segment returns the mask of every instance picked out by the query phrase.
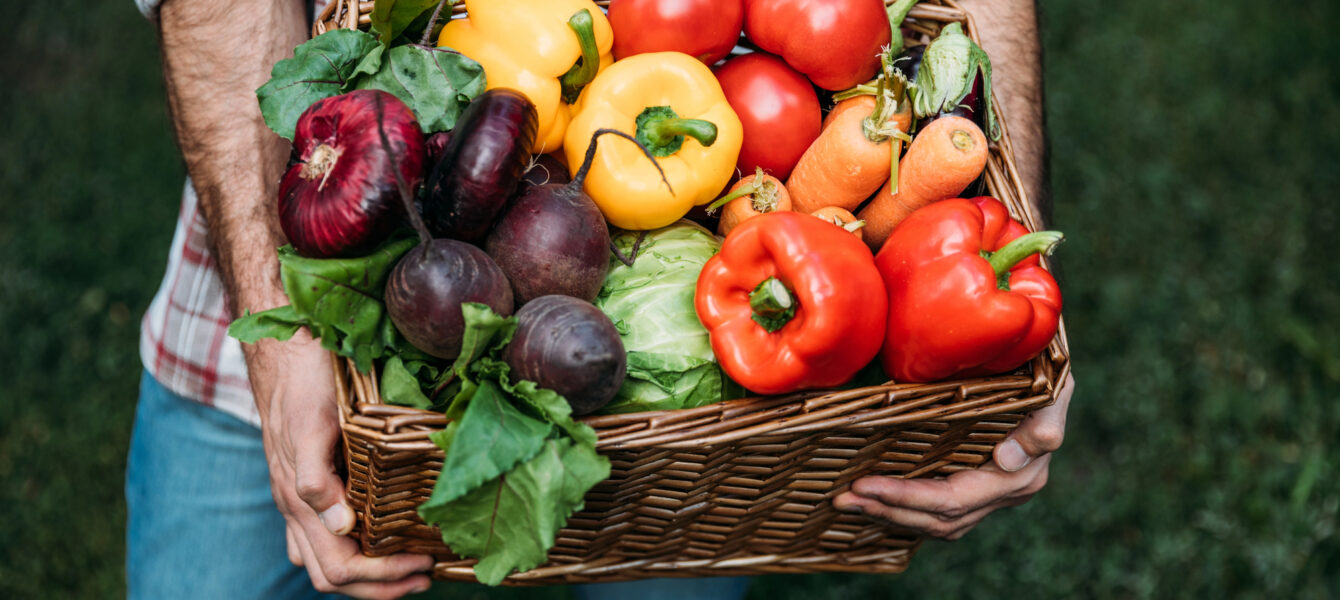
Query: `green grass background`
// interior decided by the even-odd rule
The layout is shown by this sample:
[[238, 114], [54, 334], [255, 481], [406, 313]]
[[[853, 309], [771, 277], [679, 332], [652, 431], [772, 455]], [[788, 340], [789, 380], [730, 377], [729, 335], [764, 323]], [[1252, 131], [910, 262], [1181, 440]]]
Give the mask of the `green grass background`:
[[[1077, 388], [1064, 447], [1055, 457], [1050, 485], [1029, 504], [994, 515], [959, 543], [927, 543], [902, 576], [774, 576], [757, 579], [750, 598], [1003, 597], [1336, 597], [1340, 592], [1340, 540], [1335, 529], [1340, 499], [1340, 269], [1337, 265], [1340, 93], [1336, 4], [1326, 0], [1279, 3], [1050, 0], [1041, 3], [1056, 223], [1071, 239], [1060, 249]], [[183, 175], [166, 117], [154, 33], [129, 2], [48, 1], [11, 4], [0, 71], [0, 330], [0, 598], [98, 598], [123, 596], [123, 471], [140, 367], [136, 349], [138, 322], [161, 276]], [[429, 597], [565, 598], [568, 589], [487, 591], [477, 586], [439, 585]]]

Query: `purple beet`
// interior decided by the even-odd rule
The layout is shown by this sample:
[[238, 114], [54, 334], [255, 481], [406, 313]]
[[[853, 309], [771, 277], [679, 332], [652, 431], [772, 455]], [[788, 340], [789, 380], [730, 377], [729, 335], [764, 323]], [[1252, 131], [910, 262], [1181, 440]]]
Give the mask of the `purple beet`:
[[515, 299], [519, 306], [541, 296], [559, 294], [592, 301], [599, 292], [608, 270], [610, 251], [609, 231], [603, 216], [594, 202], [583, 190], [583, 184], [593, 159], [598, 137], [605, 133], [613, 133], [632, 140], [628, 135], [614, 130], [602, 129], [595, 132], [582, 165], [570, 182], [528, 186], [507, 208], [485, 241], [485, 249], [511, 281]]
[[513, 337], [504, 353], [504, 359], [512, 369], [513, 378], [533, 381], [543, 388], [554, 390], [565, 398], [577, 415], [594, 412], [609, 403], [621, 386], [626, 374], [626, 353], [618, 332], [609, 317], [591, 303], [568, 296], [550, 295], [534, 299], [517, 312], [518, 325]]

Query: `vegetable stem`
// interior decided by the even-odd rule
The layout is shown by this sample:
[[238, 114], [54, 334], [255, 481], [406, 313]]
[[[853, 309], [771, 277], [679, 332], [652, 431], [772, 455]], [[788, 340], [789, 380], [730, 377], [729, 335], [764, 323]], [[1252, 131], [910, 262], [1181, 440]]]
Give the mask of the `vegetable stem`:
[[877, 80], [873, 80], [869, 82], [855, 86], [846, 90], [839, 92], [833, 96], [833, 101], [838, 102], [862, 95], [875, 95], [879, 92], [876, 84]]
[[420, 45], [424, 46], [428, 46], [430, 42], [431, 33], [437, 21], [444, 6], [450, 3], [454, 6], [456, 0], [441, 0], [438, 4], [431, 16], [420, 40]]
[[983, 253], [997, 276], [998, 287], [1003, 290], [1008, 290], [1008, 272], [1020, 262], [1034, 254], [1050, 254], [1054, 247], [1064, 239], [1062, 232], [1050, 230], [1025, 234], [1013, 240], [1005, 246], [992, 253]]
[[594, 160], [599, 137], [604, 134], [611, 133], [635, 143], [645, 156], [651, 161], [658, 171], [668, 190], [674, 195], [673, 189], [659, 163], [648, 149], [635, 137], [618, 130], [606, 128], [601, 128], [593, 132], [590, 143], [587, 147], [583, 162], [568, 185], [580, 190]]
[[575, 103], [583, 88], [594, 79], [599, 69], [600, 57], [595, 38], [593, 19], [588, 9], [582, 8], [569, 19], [568, 24], [578, 38], [582, 54], [569, 70], [560, 77], [563, 101], [570, 104]]
[[675, 118], [673, 119], [659, 119], [650, 121], [647, 125], [647, 134], [656, 146], [663, 146], [671, 143], [677, 138], [681, 138], [685, 136], [692, 137], [704, 146], [710, 146], [715, 142], [717, 134], [717, 127], [712, 123], [704, 120]]
[[411, 192], [398, 167], [387, 136], [384, 129], [384, 108], [381, 94], [374, 96], [377, 114], [377, 126], [382, 149], [387, 156], [388, 163], [392, 165], [392, 171], [405, 209], [412, 226], [416, 231], [422, 244], [427, 244], [432, 241], [432, 237], [413, 203]]
[[707, 206], [706, 211], [710, 214], [737, 198], [753, 194], [757, 192], [760, 186], [760, 181], [756, 179], [747, 183], [715, 200]]
[[686, 136], [692, 137], [705, 147], [714, 144], [717, 134], [717, 128], [713, 123], [698, 119], [683, 119], [669, 106], [651, 106], [646, 108], [635, 118], [637, 141], [644, 146], [656, 157], [665, 157], [673, 154], [680, 149]]
[[750, 306], [752, 310], [751, 318], [770, 333], [778, 331], [795, 316], [796, 304], [793, 294], [781, 281], [774, 277], [770, 277], [758, 285], [750, 294]]

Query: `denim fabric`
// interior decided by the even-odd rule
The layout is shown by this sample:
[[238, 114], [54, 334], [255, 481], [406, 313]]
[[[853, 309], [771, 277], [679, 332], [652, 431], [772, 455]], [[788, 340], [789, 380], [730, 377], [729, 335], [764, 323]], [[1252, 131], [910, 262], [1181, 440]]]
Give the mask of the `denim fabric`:
[[127, 582], [129, 599], [223, 599], [227, 600], [333, 598], [315, 591], [304, 568], [293, 566], [287, 558], [284, 522], [271, 496], [268, 471], [259, 430], [233, 416], [173, 394], [146, 373], [142, 377], [139, 400], [127, 466], [126, 493], [129, 516], [127, 528]]
[[[314, 591], [304, 568], [292, 566], [287, 557], [283, 520], [272, 499], [260, 430], [235, 417], [172, 393], [147, 373], [143, 374], [127, 469], [126, 492], [129, 514], [127, 530], [127, 582], [129, 599], [257, 600], [339, 598]], [[574, 586], [580, 600], [736, 600], [744, 596], [749, 579], [738, 578], [664, 579]]]

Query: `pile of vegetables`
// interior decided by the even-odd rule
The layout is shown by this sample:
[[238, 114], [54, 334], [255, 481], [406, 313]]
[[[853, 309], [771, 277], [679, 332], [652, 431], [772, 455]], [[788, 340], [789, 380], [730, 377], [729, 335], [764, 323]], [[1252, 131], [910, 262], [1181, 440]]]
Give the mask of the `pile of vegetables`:
[[[1056, 332], [1060, 294], [1036, 257], [1060, 241], [1057, 233], [1029, 234], [994, 198], [954, 199], [980, 179], [997, 128], [990, 105], [990, 60], [954, 23], [928, 45], [904, 49], [900, 23], [915, 1], [802, 0], [612, 0], [607, 17], [591, 0], [466, 0], [467, 17], [441, 21], [442, 1], [375, 1], [370, 32], [334, 30], [300, 45], [257, 93], [267, 125], [293, 143], [293, 160], [280, 185], [279, 220], [291, 244], [278, 250], [289, 305], [239, 318], [228, 331], [239, 340], [286, 339], [303, 326], [364, 373], [378, 367], [385, 402], [444, 412], [450, 425], [430, 437], [446, 454], [438, 484], [418, 512], [458, 555], [480, 558], [474, 573], [488, 585], [543, 563], [557, 531], [611, 467], [595, 450], [596, 433], [574, 415], [693, 408], [745, 393], [774, 394], [847, 385], [875, 359], [898, 382], [1009, 372], [1038, 354]], [[740, 42], [756, 51], [729, 57]]]

